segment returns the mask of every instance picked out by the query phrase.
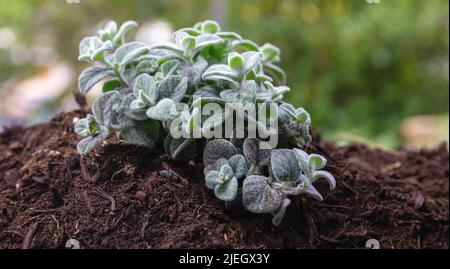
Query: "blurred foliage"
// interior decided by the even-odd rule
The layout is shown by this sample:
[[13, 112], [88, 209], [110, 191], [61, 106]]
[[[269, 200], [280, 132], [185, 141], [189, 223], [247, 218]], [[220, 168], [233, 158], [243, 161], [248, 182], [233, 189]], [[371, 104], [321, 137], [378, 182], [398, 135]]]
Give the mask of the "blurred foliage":
[[[381, 0], [381, 4], [370, 4], [365, 0], [229, 0], [224, 15], [224, 27], [260, 43], [271, 42], [282, 49], [282, 66], [288, 73], [288, 84], [292, 90], [288, 97], [294, 104], [303, 106], [313, 115], [313, 124], [331, 137], [338, 129], [365, 137], [386, 145], [394, 145], [399, 142], [398, 131], [400, 122], [407, 116], [419, 114], [444, 114], [448, 112], [449, 83], [448, 76], [449, 41], [448, 28], [448, 0], [415, 1], [407, 0]], [[0, 28], [7, 25], [16, 31], [19, 41], [30, 46], [34, 44], [53, 44], [60, 58], [76, 66], [77, 47], [81, 37], [94, 31], [94, 27], [107, 19], [114, 19], [120, 22], [129, 19], [140, 21], [162, 19], [171, 23], [175, 28], [187, 26], [211, 17], [216, 0], [80, 0], [81, 4], [69, 4], [65, 1], [45, 0], [0, 0]], [[7, 64], [0, 49], [0, 74], [5, 72]]]

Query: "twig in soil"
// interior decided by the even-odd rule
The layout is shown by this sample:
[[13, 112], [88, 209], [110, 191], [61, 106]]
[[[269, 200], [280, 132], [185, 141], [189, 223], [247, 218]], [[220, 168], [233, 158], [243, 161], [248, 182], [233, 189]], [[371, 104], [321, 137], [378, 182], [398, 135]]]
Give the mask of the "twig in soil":
[[83, 157], [80, 161], [80, 169], [85, 180], [89, 182], [92, 181], [92, 178], [89, 173], [85, 163], [84, 158]]
[[29, 228], [23, 241], [22, 248], [23, 249], [30, 249], [32, 241], [34, 237], [34, 236], [39, 224], [39, 222], [35, 222], [37, 223], [32, 224]]
[[177, 203], [177, 210], [178, 214], [179, 214], [183, 211], [184, 207], [183, 203], [180, 200], [177, 193], [175, 192], [177, 191], [173, 191], [173, 194], [175, 199]]
[[57, 230], [61, 229], [60, 228], [60, 224], [58, 220], [56, 219], [55, 215], [51, 215], [51, 218], [55, 221]]
[[24, 235], [17, 231], [7, 230], [2, 231], [5, 233], [8, 233], [22, 238], [26, 237]]
[[56, 211], [58, 209], [54, 208], [52, 209], [35, 209], [31, 210], [30, 214], [39, 214], [52, 213]]
[[344, 209], [347, 210], [353, 210], [354, 208], [346, 206], [337, 205], [323, 204], [318, 203], [317, 205], [316, 203], [316, 206], [330, 208]]
[[82, 158], [80, 161], [80, 166], [82, 174], [86, 181], [95, 183], [100, 177], [102, 173], [101, 172], [111, 163], [112, 157], [109, 157], [103, 164], [100, 168], [96, 167], [96, 171], [94, 175], [91, 176], [89, 172], [85, 162], [85, 158]]
[[298, 199], [299, 201], [300, 207], [304, 217], [307, 223], [308, 231], [308, 241], [311, 246], [312, 246], [315, 239], [315, 236], [318, 235], [317, 229], [312, 217], [309, 213], [306, 207], [304, 199]]
[[318, 237], [322, 240], [332, 244], [342, 245], [346, 243], [343, 241], [331, 238], [321, 235]]
[[148, 226], [149, 222], [149, 217], [146, 217], [146, 219], [143, 224], [140, 231], [141, 238], [144, 239], [145, 237], [145, 232]]
[[402, 166], [402, 163], [399, 161], [398, 161], [381, 168], [380, 172], [383, 174], [390, 172], [393, 170], [394, 170]]
[[86, 192], [85, 190], [82, 194], [83, 199], [90, 214], [93, 214], [94, 212], [94, 208], [93, 210], [88, 194], [87, 190]]
[[93, 193], [98, 195], [110, 201], [111, 205], [111, 211], [115, 211], [116, 209], [116, 202], [114, 198], [110, 195], [101, 189], [102, 188], [97, 187]]

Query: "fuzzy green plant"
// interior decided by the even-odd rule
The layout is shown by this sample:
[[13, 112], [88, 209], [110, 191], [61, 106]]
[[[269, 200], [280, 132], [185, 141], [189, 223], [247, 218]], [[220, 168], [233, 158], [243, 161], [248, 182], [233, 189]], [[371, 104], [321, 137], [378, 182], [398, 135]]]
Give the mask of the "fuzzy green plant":
[[[236, 200], [252, 213], [272, 213], [274, 226], [281, 222], [293, 196], [305, 195], [318, 200], [324, 199], [312, 184], [319, 179], [325, 179], [333, 190], [336, 184], [332, 175], [324, 169], [327, 161], [320, 155], [307, 153], [303, 150], [311, 141], [309, 130], [311, 119], [307, 111], [283, 101], [284, 94], [291, 90], [286, 85], [286, 74], [277, 64], [280, 60], [280, 50], [272, 44], [259, 45], [232, 32], [223, 31], [216, 22], [210, 20], [173, 32], [173, 41], [152, 46], [137, 41], [127, 42], [126, 34], [138, 25], [133, 21], [126, 22], [119, 27], [115, 22], [110, 22], [94, 36], [84, 38], [80, 44], [79, 59], [93, 64], [82, 72], [78, 81], [80, 93], [86, 94], [97, 84], [102, 83], [103, 94], [97, 97], [92, 106], [92, 114], [75, 122], [75, 132], [84, 138], [76, 145], [80, 154], [87, 155], [113, 133], [128, 144], [151, 148], [161, 142], [167, 154], [174, 160], [186, 160], [199, 145], [203, 145], [203, 161], [206, 186], [212, 190], [217, 198], [228, 203]], [[266, 134], [275, 134], [280, 138], [276, 148], [265, 148], [260, 146], [264, 138], [248, 136], [251, 127], [243, 127], [233, 123], [228, 137], [211, 136], [211, 132], [219, 127], [224, 127], [228, 119], [239, 116], [246, 123], [254, 123], [253, 129], [264, 130], [273, 122], [277, 122], [275, 130], [269, 128]], [[223, 112], [204, 115], [200, 107], [207, 104], [220, 108], [231, 106], [238, 112]], [[274, 113], [257, 111], [253, 114], [238, 107], [263, 104], [275, 107]], [[177, 123], [179, 136], [174, 136], [171, 130]], [[238, 135], [239, 131], [244, 131], [244, 137]]]

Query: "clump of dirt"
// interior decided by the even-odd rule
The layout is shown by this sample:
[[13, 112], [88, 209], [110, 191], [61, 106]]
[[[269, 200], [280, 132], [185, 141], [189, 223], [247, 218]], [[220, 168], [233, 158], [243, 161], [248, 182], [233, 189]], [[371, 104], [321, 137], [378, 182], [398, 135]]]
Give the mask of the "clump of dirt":
[[327, 193], [326, 184], [319, 185], [320, 191], [325, 194], [325, 200], [320, 203], [309, 200], [297, 199], [289, 208], [285, 221], [278, 227], [272, 227], [270, 215], [232, 214], [204, 185], [200, 156], [195, 156], [189, 164], [175, 164], [157, 151], [120, 144], [117, 140], [112, 139], [90, 156], [82, 159], [74, 147], [79, 139], [73, 132], [73, 120], [86, 114], [81, 110], [59, 115], [50, 122], [28, 128], [12, 127], [5, 130], [0, 136], [0, 248], [63, 248], [69, 238], [78, 240], [82, 248], [364, 248], [368, 239], [377, 239], [382, 248], [448, 248], [449, 232], [449, 153], [444, 147], [434, 150], [416, 152], [403, 149], [392, 151], [375, 150], [359, 144], [343, 147], [339, 147], [316, 136], [310, 149], [327, 157], [329, 161], [328, 169], [337, 177], [337, 190]]

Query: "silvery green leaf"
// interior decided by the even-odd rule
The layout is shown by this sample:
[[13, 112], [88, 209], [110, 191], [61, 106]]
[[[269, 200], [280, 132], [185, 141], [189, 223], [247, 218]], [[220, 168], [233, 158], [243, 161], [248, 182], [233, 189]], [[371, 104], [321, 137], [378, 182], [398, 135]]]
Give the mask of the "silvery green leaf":
[[253, 51], [248, 51], [250, 52], [245, 52], [241, 54], [244, 59], [245, 63], [243, 70], [244, 74], [248, 72], [255, 67], [255, 66], [261, 59], [261, 53]]
[[134, 126], [128, 127], [123, 129], [120, 133], [121, 137], [123, 138], [125, 142], [129, 144], [147, 147], [152, 148], [155, 144], [158, 139], [159, 135], [159, 129], [160, 127], [158, 122], [153, 120], [146, 120], [144, 121], [136, 121]]
[[283, 94], [290, 91], [290, 88], [286, 86], [281, 86], [275, 87], [272, 83], [267, 81], [264, 84], [271, 95], [271, 98], [274, 102], [281, 101], [283, 97]]
[[241, 85], [241, 92], [245, 93], [245, 94], [253, 97], [253, 100], [256, 96], [256, 94], [258, 86], [257, 85], [255, 81], [251, 80], [249, 81], [244, 81]]
[[153, 73], [156, 71], [158, 66], [157, 65], [155, 60], [142, 60], [144, 61], [140, 61], [136, 67], [136, 71], [139, 73], [149, 73], [147, 74]]
[[233, 70], [226, 65], [220, 64], [216, 64], [218, 65], [214, 65], [210, 66], [203, 74], [202, 77], [203, 80], [215, 80], [212, 78], [220, 77], [224, 77], [228, 80], [229, 80], [233, 81], [239, 79], [239, 73]]
[[112, 91], [105, 93], [97, 98], [94, 102], [92, 106], [92, 111], [96, 121], [99, 125], [105, 126], [106, 124], [107, 119], [105, 119], [105, 115], [108, 113], [107, 108], [112, 101], [113, 99], [117, 97], [117, 92], [115, 91]]
[[255, 75], [255, 79], [253, 79], [257, 82], [262, 83], [267, 81], [269, 82], [273, 82], [273, 79], [269, 76], [268, 76], [263, 73], [259, 73]]
[[213, 189], [218, 185], [223, 183], [223, 180], [220, 179], [220, 175], [218, 171], [213, 170], [213, 171], [208, 172], [205, 177], [205, 181], [206, 185], [209, 189]]
[[244, 59], [239, 53], [233, 52], [228, 55], [228, 66], [233, 70], [237, 72], [241, 72], [243, 70], [244, 66]]
[[106, 41], [98, 48], [91, 54], [90, 60], [93, 61], [98, 61], [103, 59], [104, 53], [104, 52], [109, 51], [110, 51], [114, 48], [110, 40]]
[[306, 189], [302, 191], [302, 193], [310, 197], [319, 201], [323, 201], [323, 197], [322, 196], [317, 190], [314, 186], [311, 185], [306, 188]]
[[271, 166], [272, 172], [276, 180], [283, 182], [293, 182], [298, 181], [300, 177], [301, 171], [296, 158], [292, 150], [286, 149], [274, 149], [271, 153]]
[[140, 75], [134, 80], [134, 82], [132, 88], [133, 88], [133, 92], [136, 97], [141, 99], [146, 105], [147, 103], [151, 105], [156, 103], [156, 102], [159, 98], [157, 89], [157, 85], [155, 79], [151, 76], [145, 73]]
[[181, 63], [177, 60], [169, 60], [161, 64], [161, 70], [163, 77], [167, 77], [167, 76], [175, 74], [175, 73], [178, 68], [180, 64]]
[[92, 134], [90, 131], [89, 124], [87, 118], [82, 118], [84, 119], [79, 119], [75, 124], [74, 129], [75, 133], [83, 137], [86, 137], [92, 135]]
[[102, 41], [112, 40], [114, 36], [117, 32], [117, 27], [118, 29], [116, 22], [112, 21], [109, 21], [105, 26], [104, 28], [99, 30], [98, 33], [99, 36]]
[[224, 90], [220, 92], [220, 97], [227, 103], [233, 103], [238, 101], [239, 100], [238, 95], [239, 97], [239, 92], [236, 90], [231, 89], [227, 90]]
[[242, 194], [243, 201], [243, 206], [248, 210], [253, 213], [269, 213], [273, 212], [279, 208], [283, 200], [283, 195], [280, 190], [274, 188], [269, 185], [268, 177], [253, 175], [246, 178], [243, 183]]
[[257, 51], [259, 50], [259, 46], [254, 42], [250, 40], [237, 40], [233, 42], [232, 45], [234, 49], [239, 48], [239, 47], [244, 49], [248, 51]]
[[301, 124], [295, 121], [283, 126], [286, 133], [286, 135], [294, 140], [298, 147], [303, 147], [308, 144], [311, 140], [312, 138], [310, 134], [309, 133], [309, 126], [307, 125]]
[[229, 103], [235, 105], [244, 104], [242, 105], [249, 104], [253, 104], [255, 100], [256, 96], [254, 92], [248, 91], [240, 91], [231, 89], [229, 90], [225, 90], [220, 93], [220, 97], [225, 101], [223, 102]]
[[267, 92], [258, 92], [256, 96], [256, 100], [259, 102], [270, 101], [272, 98], [271, 94]]
[[224, 139], [215, 139], [213, 140], [212, 140], [205, 146], [203, 154], [203, 162], [205, 167], [213, 165], [215, 165], [216, 161], [222, 158], [228, 159], [230, 158], [237, 153], [236, 149], [233, 144], [229, 141]]
[[85, 156], [89, 154], [94, 148], [105, 140], [109, 135], [107, 132], [101, 132], [99, 133], [94, 135], [83, 139], [79, 142], [78, 141], [77, 148], [78, 152], [83, 156]]
[[269, 149], [260, 149], [259, 142], [259, 140], [255, 138], [247, 138], [244, 140], [243, 147], [243, 151], [244, 155], [248, 161], [250, 163], [257, 166], [265, 166], [269, 165], [271, 156], [271, 150]]
[[215, 163], [215, 170], [220, 171], [221, 168], [226, 165], [230, 167], [232, 169], [229, 163], [227, 159], [223, 158], [218, 159]]
[[212, 75], [204, 76], [203, 74], [203, 80], [217, 81], [220, 82], [228, 83], [234, 86], [234, 87], [238, 87], [238, 82], [232, 78], [226, 76], [220, 75]]
[[196, 46], [197, 42], [196, 38], [192, 36], [188, 35], [186, 35], [186, 36], [182, 38], [180, 45], [182, 46], [185, 51], [189, 51], [192, 50]]
[[291, 200], [287, 198], [284, 198], [280, 208], [275, 214], [272, 220], [272, 222], [274, 226], [278, 226], [282, 221], [284, 217], [288, 206], [291, 204]]
[[92, 61], [91, 57], [95, 52], [96, 51], [102, 47], [104, 42], [99, 38], [95, 36], [90, 36], [92, 37], [86, 37], [81, 40], [79, 47], [79, 56], [78, 60], [81, 61]]
[[198, 84], [199, 84], [202, 75], [208, 66], [208, 62], [203, 59], [200, 59], [191, 66], [187, 65], [177, 71], [178, 74], [188, 78], [188, 84], [193, 87], [194, 86]]
[[233, 177], [231, 180], [215, 186], [214, 191], [216, 197], [221, 200], [227, 202], [233, 201], [236, 197], [238, 188], [238, 181], [236, 177]]
[[175, 119], [178, 115], [174, 112], [176, 112], [175, 103], [172, 99], [164, 98], [159, 101], [156, 105], [147, 109], [146, 114], [148, 118], [161, 121], [167, 121]]
[[224, 40], [217, 36], [218, 35], [207, 34], [203, 34], [197, 37], [196, 38], [196, 45], [194, 50], [197, 51], [198, 51], [208, 46], [218, 45], [219, 44], [224, 43]]
[[262, 59], [260, 59], [264, 62], [276, 62], [280, 61], [280, 49], [273, 45], [268, 43], [267, 43], [260, 47], [260, 51], [262, 54]]
[[221, 88], [214, 87], [209, 85], [205, 85], [198, 89], [194, 94], [202, 97], [218, 97], [218, 96], [217, 92], [221, 90]]
[[102, 80], [113, 75], [114, 73], [111, 68], [98, 66], [92, 66], [94, 67], [89, 67], [82, 72], [79, 77], [78, 81], [78, 85], [79, 89], [82, 94], [87, 94], [88, 91], [94, 86]]
[[140, 99], [137, 99], [133, 100], [130, 104], [130, 108], [132, 111], [136, 111], [145, 109], [147, 107], [146, 103], [145, 103]]
[[330, 190], [334, 190], [336, 187], [336, 183], [335, 179], [329, 172], [325, 171], [314, 171], [312, 175], [312, 183], [318, 180], [319, 179], [324, 178], [328, 183], [330, 187]]
[[118, 91], [114, 91], [115, 94], [104, 103], [103, 112], [103, 126], [109, 129], [120, 129], [121, 125], [119, 119], [119, 112], [121, 101], [121, 97], [119, 92]]
[[138, 75], [138, 73], [136, 69], [134, 68], [126, 68], [121, 71], [121, 75], [120, 75], [123, 80], [123, 81], [127, 86], [131, 84], [131, 83]]
[[114, 44], [119, 45], [123, 43], [124, 43], [124, 41], [126, 33], [135, 28], [138, 26], [136, 22], [134, 21], [127, 21], [122, 24], [117, 32], [114, 36], [112, 41], [113, 41]]
[[296, 110], [296, 119], [298, 123], [306, 125], [310, 125], [311, 123], [311, 118], [308, 112], [304, 109], [302, 108], [300, 108]]
[[308, 164], [311, 169], [311, 171], [314, 171], [319, 170], [325, 167], [327, 162], [327, 160], [323, 157], [317, 154], [310, 154], [308, 157]]
[[149, 51], [149, 47], [144, 43], [140, 42], [131, 42], [123, 45], [117, 49], [114, 55], [114, 63], [119, 65], [123, 68], [124, 66], [143, 54]]
[[214, 34], [221, 31], [219, 24], [217, 22], [210, 20], [205, 20], [201, 25], [201, 30], [203, 33], [210, 34]]
[[165, 79], [161, 82], [158, 89], [160, 99], [161, 98], [169, 98], [173, 100], [175, 102], [179, 102], [182, 100], [186, 93], [187, 87], [187, 78], [179, 75], [171, 75]]
[[294, 107], [290, 104], [286, 103], [284, 103], [279, 106], [279, 115], [278, 113], [279, 119], [281, 124], [286, 124], [295, 119], [296, 117], [296, 111]]
[[310, 169], [308, 163], [308, 155], [305, 151], [295, 148], [294, 147], [293, 151], [295, 155], [301, 170], [309, 174]]
[[[145, 104], [140, 104], [134, 105], [136, 104], [131, 104], [135, 101], [141, 102], [137, 100], [133, 93], [131, 93], [129, 94], [123, 98], [121, 106], [123, 107], [123, 112], [125, 116], [131, 119], [138, 121], [142, 121], [147, 119], [147, 117], [145, 114], [145, 108]], [[138, 108], [143, 105], [144, 107], [144, 108]]]
[[182, 28], [176, 31], [174, 34], [176, 34], [176, 33], [181, 31], [186, 33], [191, 36], [199, 36], [201, 33], [202, 35], [201, 31], [198, 30], [194, 28], [190, 27], [184, 27], [186, 28]]
[[194, 25], [193, 29], [197, 30], [197, 31], [201, 32], [201, 30], [203, 22], [198, 22]]
[[187, 37], [193, 37], [188, 34], [188, 33], [181, 31], [176, 31], [173, 35], [174, 43], [183, 50], [184, 53], [185, 49], [183, 47], [183, 40]]
[[237, 40], [241, 40], [242, 38], [239, 34], [232, 32], [220, 32], [216, 34], [224, 40], [232, 41]]
[[165, 43], [163, 43], [153, 46], [152, 49], [159, 49], [171, 51], [177, 54], [181, 55], [184, 53], [184, 49], [181, 47], [173, 43], [167, 42]]
[[[226, 163], [224, 163], [219, 169], [219, 173], [221, 177], [224, 181], [225, 182], [229, 181], [233, 176], [234, 173], [232, 168], [229, 164], [228, 162]], [[217, 163], [216, 164], [217, 166]]]
[[237, 179], [239, 179], [246, 174], [247, 168], [247, 163], [244, 156], [240, 155], [241, 154], [237, 154], [233, 156], [228, 160], [228, 161], [233, 171], [234, 175]]
[[193, 100], [192, 106], [197, 106], [201, 105], [202, 106], [209, 103], [215, 103], [221, 105], [222, 105], [225, 103], [224, 100], [218, 97], [200, 97]]
[[86, 118], [80, 119], [75, 123], [74, 129], [77, 134], [83, 137], [85, 137], [93, 135], [97, 132], [97, 125], [95, 119], [90, 113]]
[[265, 64], [264, 67], [264, 72], [271, 76], [275, 81], [278, 85], [285, 85], [286, 83], [286, 75], [284, 71], [279, 67], [273, 64]]

